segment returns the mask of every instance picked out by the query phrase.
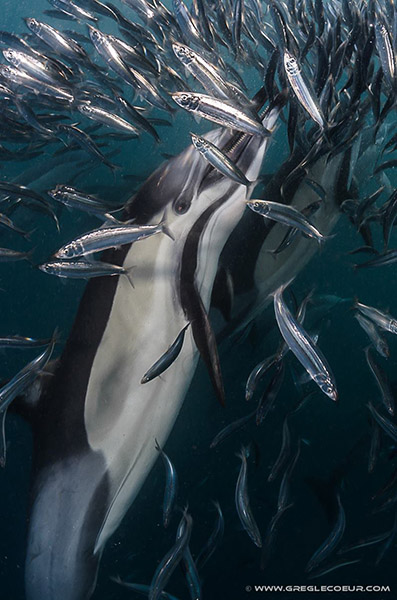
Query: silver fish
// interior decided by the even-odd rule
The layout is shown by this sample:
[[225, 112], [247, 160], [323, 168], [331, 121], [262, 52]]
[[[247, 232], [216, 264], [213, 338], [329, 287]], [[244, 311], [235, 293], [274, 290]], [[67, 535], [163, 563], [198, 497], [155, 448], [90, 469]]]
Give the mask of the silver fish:
[[76, 208], [90, 214], [106, 219], [112, 215], [108, 214], [113, 211], [120, 210], [121, 207], [113, 207], [94, 196], [86, 194], [70, 186], [62, 185], [58, 184], [54, 189], [47, 192], [50, 197], [66, 206], [70, 208]]
[[255, 119], [247, 114], [236, 104], [232, 102], [206, 95], [188, 92], [176, 92], [172, 94], [173, 100], [181, 107], [188, 111], [221, 125], [227, 127], [253, 135], [264, 137], [270, 136], [271, 132], [262, 125], [259, 119]]
[[301, 105], [308, 113], [313, 120], [323, 129], [325, 125], [325, 120], [321, 108], [313, 90], [312, 91], [311, 86], [301, 69], [296, 58], [285, 48], [283, 58], [285, 71], [291, 87]]
[[43, 370], [50, 359], [56, 343], [58, 335], [58, 331], [56, 330], [50, 342], [45, 350], [39, 355], [25, 366], [0, 389], [0, 456], [0, 466], [4, 467], [6, 463], [6, 452], [7, 448], [5, 430], [5, 422], [8, 408], [17, 396], [23, 394], [33, 383], [37, 377]]
[[389, 83], [393, 88], [396, 84], [396, 62], [395, 55], [388, 30], [384, 22], [379, 19], [377, 19], [375, 23], [375, 34], [376, 46], [383, 72]]
[[[185, 578], [187, 583], [191, 600], [201, 600], [202, 595], [201, 590], [201, 583], [197, 568], [188, 544], [185, 548], [182, 555], [182, 561], [184, 565]], [[176, 541], [184, 535], [184, 531], [186, 528], [186, 523], [183, 521], [179, 524], [176, 536]]]
[[74, 3], [70, 0], [49, 0], [50, 3], [57, 9], [64, 13], [73, 17], [77, 19], [88, 19], [92, 21], [97, 21], [98, 19], [91, 13]]
[[362, 328], [368, 336], [378, 353], [385, 358], [389, 357], [390, 353], [388, 345], [386, 341], [380, 334], [375, 324], [367, 318], [360, 313], [356, 313], [354, 316], [357, 320]]
[[[21, 69], [33, 77], [50, 85], [57, 85], [58, 81], [56, 80], [60, 78], [59, 70], [58, 72], [50, 68], [48, 61], [44, 61], [17, 50], [10, 48], [3, 50], [3, 55], [7, 61], [11, 63], [15, 67]], [[66, 84], [66, 80], [62, 83]]]
[[199, 81], [206, 91], [210, 94], [226, 100], [230, 100], [232, 96], [228, 83], [224, 80], [216, 68], [202, 56], [187, 46], [176, 42], [172, 44], [174, 53], [180, 61], [193, 76]]
[[23, 260], [31, 261], [31, 255], [32, 257], [33, 250], [26, 252], [22, 252], [7, 248], [0, 247], [0, 262], [11, 262]]
[[166, 529], [170, 522], [172, 512], [173, 512], [178, 490], [178, 480], [177, 473], [173, 464], [169, 458], [158, 444], [157, 440], [155, 440], [155, 445], [156, 449], [161, 455], [166, 471], [166, 481], [163, 505], [163, 524]]
[[280, 359], [279, 355], [277, 353], [269, 357], [268, 357], [256, 365], [251, 371], [246, 383], [245, 394], [245, 398], [248, 402], [252, 397], [259, 382], [263, 377], [268, 370]]
[[284, 339], [290, 349], [311, 377], [324, 393], [334, 401], [337, 401], [338, 396], [335, 379], [325, 358], [319, 349], [293, 316], [283, 299], [282, 293], [287, 285], [282, 285], [274, 294], [274, 308], [277, 324]]
[[[119, 576], [115, 577], [109, 577], [112, 581], [126, 588], [146, 597], [148, 597], [150, 590], [150, 586], [146, 584], [133, 583], [126, 581], [121, 580]], [[161, 600], [180, 600], [173, 595], [172, 595], [162, 590], [160, 597]]]
[[184, 551], [189, 544], [192, 526], [192, 517], [188, 514], [184, 514], [180, 526], [184, 527], [182, 533], [173, 546], [164, 557], [159, 564], [153, 577], [149, 593], [149, 600], [158, 600], [161, 598], [161, 594], [173, 572], [181, 560]]
[[51, 26], [34, 18], [26, 18], [25, 21], [28, 28], [55, 52], [72, 60], [80, 60], [88, 57], [85, 51], [76, 41], [69, 38], [64, 34]]
[[248, 449], [243, 447], [240, 453], [237, 455], [242, 461], [235, 492], [235, 502], [238, 515], [241, 522], [245, 530], [256, 546], [261, 547], [262, 543], [260, 532], [251, 511], [248, 493], [248, 486], [247, 477], [248, 467], [247, 463]]
[[301, 213], [293, 207], [276, 202], [265, 200], [256, 199], [247, 201], [247, 205], [250, 209], [264, 217], [284, 224], [296, 229], [298, 229], [307, 236], [317, 240], [320, 243], [325, 241], [330, 236], [325, 236]]
[[386, 375], [379, 366], [376, 362], [371, 354], [369, 346], [365, 350], [366, 359], [369, 366], [376, 380], [376, 382], [381, 393], [383, 403], [390, 415], [394, 415], [394, 404], [395, 404], [393, 395], [388, 379]]
[[179, 25], [181, 29], [183, 36], [186, 40], [190, 40], [200, 46], [203, 46], [210, 50], [205, 41], [200, 34], [195, 23], [192, 18], [183, 0], [172, 0], [173, 7], [176, 18]]
[[214, 502], [214, 505], [217, 511], [217, 518], [212, 532], [206, 543], [202, 549], [199, 553], [196, 560], [197, 569], [199, 570], [203, 568], [217, 548], [221, 542], [223, 538], [224, 532], [224, 519], [222, 511], [220, 506], [218, 502]]
[[282, 432], [282, 441], [280, 451], [278, 456], [275, 462], [272, 467], [271, 471], [268, 477], [268, 482], [273, 481], [277, 476], [280, 471], [285, 464], [289, 457], [291, 449], [291, 437], [288, 425], [288, 415], [284, 420]]
[[27, 337], [17, 336], [0, 337], [0, 348], [25, 349], [43, 346], [47, 346], [51, 343], [51, 339], [36, 339]]
[[31, 89], [40, 94], [45, 94], [53, 96], [56, 98], [70, 102], [74, 102], [74, 96], [70, 91], [58, 85], [57, 86], [41, 81], [22, 71], [14, 67], [7, 65], [0, 65], [0, 75], [5, 78], [9, 82], [17, 86], [22, 86]]
[[90, 38], [97, 51], [104, 59], [111, 69], [116, 73], [128, 84], [132, 86], [135, 86], [135, 81], [129, 68], [125, 63], [114, 45], [107, 36], [97, 29], [90, 25], [88, 25]]
[[213, 439], [210, 445], [210, 448], [214, 448], [220, 443], [230, 436], [233, 433], [243, 428], [257, 413], [257, 409], [256, 409], [243, 417], [231, 423], [230, 423], [219, 431]]
[[350, 565], [359, 563], [361, 559], [354, 559], [350, 560], [343, 560], [335, 562], [336, 563], [329, 564], [318, 570], [310, 574], [308, 578], [313, 579], [318, 578], [332, 572], [345, 566], [349, 566]]
[[240, 184], [247, 186], [251, 183], [237, 166], [233, 162], [229, 157], [213, 144], [207, 140], [194, 134], [191, 134], [192, 141], [194, 146], [207, 161], [216, 169], [224, 175]]
[[50, 359], [57, 339], [57, 333], [55, 333], [50, 343], [44, 351], [29, 363], [20, 371], [6, 384], [0, 389], [0, 413], [4, 412], [19, 393], [29, 385], [37, 375], [45, 366]]
[[383, 312], [376, 308], [363, 304], [356, 300], [354, 305], [362, 314], [368, 318], [373, 322], [379, 327], [384, 330], [397, 335], [397, 319], [396, 319], [387, 313]]
[[131, 270], [135, 267], [133, 266], [128, 269], [120, 266], [98, 261], [56, 261], [44, 263], [38, 266], [40, 270], [48, 274], [54, 275], [61, 278], [76, 279], [90, 279], [96, 277], [125, 275], [133, 288], [134, 286], [131, 278]]
[[89, 102], [78, 104], [77, 108], [81, 114], [91, 119], [108, 126], [113, 127], [121, 131], [134, 134], [138, 136], [139, 132], [137, 128], [120, 116], [109, 112], [99, 106], [95, 106]]
[[375, 421], [388, 436], [395, 442], [397, 442], [397, 426], [393, 422], [382, 415], [377, 411], [373, 405], [369, 402], [367, 405], [371, 413], [371, 414]]
[[327, 538], [310, 559], [306, 567], [306, 572], [310, 572], [314, 569], [330, 555], [340, 542], [343, 536], [346, 522], [345, 513], [340, 499], [340, 495], [338, 493], [337, 500], [339, 509], [337, 518], [334, 526], [330, 534]]
[[65, 259], [75, 258], [80, 256], [87, 255], [107, 249], [112, 248], [138, 241], [159, 233], [165, 233], [172, 238], [172, 234], [170, 234], [164, 221], [162, 221], [156, 225], [127, 225], [115, 227], [103, 227], [84, 234], [78, 237], [61, 247], [54, 255], [56, 258]]
[[359, 549], [373, 545], [381, 542], [388, 538], [390, 534], [390, 530], [387, 531], [380, 534], [376, 534], [353, 543], [342, 547], [337, 553], [339, 555], [343, 554]]
[[150, 368], [143, 376], [141, 380], [141, 384], [147, 383], [156, 377], [160, 376], [163, 372], [167, 370], [176, 359], [181, 351], [185, 335], [186, 329], [190, 326], [189, 322], [181, 331], [173, 342], [166, 351]]

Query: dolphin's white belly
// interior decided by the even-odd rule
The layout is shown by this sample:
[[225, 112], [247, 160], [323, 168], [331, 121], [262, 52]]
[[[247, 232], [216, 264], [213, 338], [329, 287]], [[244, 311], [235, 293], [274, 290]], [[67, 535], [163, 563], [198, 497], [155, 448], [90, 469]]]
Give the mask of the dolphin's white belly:
[[[155, 440], [164, 445], [176, 419], [195, 371], [198, 355], [191, 328], [187, 330], [181, 353], [163, 375], [142, 386], [140, 382], [144, 373], [166, 350], [186, 324], [186, 318], [179, 302], [177, 287], [178, 267], [185, 237], [184, 224], [175, 220], [170, 227], [176, 241], [161, 234], [133, 244], [123, 266], [137, 265], [133, 272], [134, 290], [125, 277], [120, 278], [108, 322], [92, 366], [85, 402], [85, 423], [90, 447], [104, 454], [110, 477], [114, 497], [96, 543], [96, 550], [100, 549], [117, 527], [142, 485], [158, 454], [155, 448]], [[196, 276], [197, 286], [205, 308], [209, 308], [212, 289], [217, 270], [219, 256], [227, 240], [246, 208], [247, 189], [239, 185], [225, 203], [210, 219], [200, 240]], [[258, 176], [266, 144], [262, 144], [246, 175], [253, 180]], [[210, 193], [219, 198], [228, 191], [230, 183], [222, 179]]]

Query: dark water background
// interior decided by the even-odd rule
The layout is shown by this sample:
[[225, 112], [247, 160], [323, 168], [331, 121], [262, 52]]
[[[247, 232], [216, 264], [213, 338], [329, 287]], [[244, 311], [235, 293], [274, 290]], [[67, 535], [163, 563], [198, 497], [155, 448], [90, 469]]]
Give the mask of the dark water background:
[[[269, 485], [266, 478], [279, 451], [284, 414], [299, 400], [289, 369], [275, 408], [260, 428], [252, 423], [213, 451], [208, 448], [213, 436], [225, 425], [248, 412], [243, 396], [247, 376], [255, 364], [275, 350], [278, 340], [272, 308], [268, 307], [245, 343], [223, 344], [220, 349], [228, 406], [223, 409], [217, 404], [204, 367], [200, 364], [166, 448], [177, 469], [180, 481], [179, 504], [188, 503], [194, 522], [191, 549], [195, 556], [210, 533], [216, 516], [211, 500], [219, 500], [225, 515], [225, 535], [223, 543], [203, 571], [204, 598], [211, 600], [240, 600], [251, 597], [244, 587], [256, 584], [308, 584], [304, 570], [308, 560], [332, 528], [308, 481], [311, 477], [326, 479], [345, 462], [346, 473], [341, 494], [347, 521], [345, 543], [392, 528], [394, 510], [373, 514], [374, 507], [371, 497], [392, 472], [396, 459], [390, 459], [391, 445], [385, 437], [376, 473], [368, 475], [367, 466], [371, 430], [366, 403], [378, 401], [378, 391], [362, 352], [368, 341], [352, 314], [349, 304], [341, 304], [322, 318], [319, 343], [336, 376], [341, 397], [337, 406], [319, 392], [313, 396], [303, 410], [291, 420], [292, 439], [303, 438], [302, 452], [292, 480], [293, 508], [284, 513], [271, 557], [264, 571], [259, 570], [260, 553], [240, 526], [234, 504], [234, 491], [241, 460], [235, 456], [243, 444], [254, 443], [258, 456], [249, 460], [249, 490], [253, 513], [263, 535], [276, 507], [280, 479]], [[105, 549], [94, 600], [134, 598], [134, 593], [119, 587], [108, 579], [112, 574], [149, 584], [160, 558], [173, 545], [178, 516], [174, 517], [171, 528], [165, 532], [160, 521], [164, 482], [163, 465], [158, 461], [129, 513]], [[46, 337], [59, 325], [65, 340], [85, 284], [49, 277], [24, 263], [1, 264], [0, 333]], [[10, 414], [7, 421], [8, 456], [6, 468], [0, 472], [0, 599], [23, 600], [23, 576], [31, 451], [30, 428], [20, 417]], [[397, 282], [395, 266], [354, 272], [346, 252], [362, 244], [345, 217], [340, 217], [335, 236], [300, 274], [293, 286], [299, 300], [315, 285], [316, 293], [351, 298], [357, 295], [363, 302], [397, 314]], [[176, 153], [189, 144], [190, 117], [178, 113], [171, 127], [158, 128], [163, 141], [159, 147], [145, 134], [140, 141], [120, 144], [121, 152], [114, 159], [125, 167], [123, 173], [145, 178], [162, 162], [161, 152]], [[21, 216], [17, 223], [30, 230], [36, 229], [30, 243], [2, 231], [1, 245], [23, 250], [36, 245], [35, 262], [40, 262], [69, 237], [97, 225], [97, 221], [79, 213], [63, 211], [60, 235], [48, 217], [31, 213]], [[310, 583], [344, 585], [391, 584], [391, 594], [376, 594], [376, 598], [397, 598], [397, 583], [395, 575], [396, 549], [392, 548], [377, 568], [375, 564], [377, 546], [353, 554], [362, 561]], [[127, 199], [139, 182], [116, 175], [115, 182], [109, 170], [99, 165], [79, 181], [78, 187], [116, 201]], [[48, 3], [24, 0], [16, 3], [2, 1], [1, 30], [25, 32], [21, 17], [40, 16]], [[35, 178], [39, 168], [46, 172], [45, 156], [31, 162], [1, 164], [0, 177], [10, 181], [18, 176], [23, 184]], [[1, 353], [1, 376], [7, 378], [21, 368], [35, 353], [12, 351]], [[282, 127], [268, 157], [265, 172], [274, 170], [285, 147], [285, 132]], [[391, 354], [387, 362], [377, 358], [384, 365], [392, 381], [396, 382], [397, 337], [388, 336]], [[182, 572], [176, 571], [167, 589], [180, 598], [188, 598]], [[37, 189], [49, 189], [62, 181], [62, 170], [70, 169], [67, 164], [45, 177]], [[374, 189], [374, 183], [361, 172], [361, 196]], [[295, 594], [252, 594], [258, 597], [293, 598]], [[59, 22], [60, 28], [84, 30], [83, 25]], [[307, 592], [297, 596], [307, 598], [317, 595]], [[194, 131], [212, 128], [204, 124]], [[372, 596], [356, 593], [353, 598]], [[345, 597], [335, 593], [325, 597]], [[291, 356], [288, 363], [298, 366]]]

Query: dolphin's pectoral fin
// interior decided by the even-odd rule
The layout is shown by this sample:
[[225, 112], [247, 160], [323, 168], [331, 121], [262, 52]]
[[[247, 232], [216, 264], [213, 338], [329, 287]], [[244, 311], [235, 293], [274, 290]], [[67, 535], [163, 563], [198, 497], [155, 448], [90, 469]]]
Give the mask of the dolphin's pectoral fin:
[[200, 295], [194, 283], [189, 289], [191, 291], [189, 300], [188, 317], [191, 323], [194, 340], [198, 350], [206, 366], [217, 397], [223, 407], [225, 404], [225, 395], [217, 346], [215, 335]]

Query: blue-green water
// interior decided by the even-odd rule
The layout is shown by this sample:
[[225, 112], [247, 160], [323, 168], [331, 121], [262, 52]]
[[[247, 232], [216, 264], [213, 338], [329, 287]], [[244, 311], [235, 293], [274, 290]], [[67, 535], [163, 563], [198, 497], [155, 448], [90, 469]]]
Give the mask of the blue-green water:
[[[311, 582], [305, 573], [306, 562], [328, 535], [332, 527], [309, 482], [316, 478], [327, 480], [335, 470], [344, 469], [341, 494], [347, 522], [343, 544], [392, 528], [394, 508], [376, 513], [379, 502], [370, 500], [395, 469], [394, 447], [385, 435], [374, 474], [367, 473], [371, 431], [367, 402], [378, 402], [379, 392], [363, 356], [367, 340], [353, 316], [350, 302], [321, 314], [319, 343], [337, 379], [340, 398], [337, 405], [318, 392], [291, 421], [292, 440], [303, 439], [301, 453], [291, 484], [292, 506], [281, 520], [270, 558], [264, 570], [259, 569], [260, 553], [240, 525], [234, 503], [234, 492], [241, 461], [236, 455], [243, 444], [253, 448], [249, 462], [249, 491], [253, 513], [263, 535], [276, 509], [280, 478], [270, 485], [266, 479], [280, 449], [282, 424], [286, 413], [298, 402], [298, 393], [289, 368], [274, 409], [259, 428], [253, 422], [213, 450], [208, 446], [219, 429], [248, 412], [244, 397], [245, 382], [253, 366], [276, 349], [279, 339], [272, 307], [268, 305], [247, 337], [221, 343], [220, 352], [227, 402], [225, 409], [218, 405], [204, 366], [200, 363], [165, 449], [175, 465], [180, 480], [179, 505], [187, 504], [195, 522], [190, 547], [195, 557], [211, 532], [215, 516], [212, 501], [218, 499], [225, 516], [225, 537], [202, 573], [203, 598], [239, 600], [254, 595], [276, 598], [292, 598], [296, 594], [246, 591], [247, 586], [262, 584], [287, 585], [390, 585], [392, 591], [375, 597], [390, 598], [397, 594], [393, 587], [396, 550], [393, 546], [376, 567], [377, 546], [355, 552], [360, 562]], [[110, 575], [149, 584], [159, 560], [174, 543], [178, 515], [174, 516], [170, 530], [163, 530], [161, 508], [164, 486], [163, 464], [158, 460], [127, 516], [106, 546], [101, 562], [94, 599], [122, 599], [135, 594], [112, 583]], [[51, 278], [24, 262], [1, 264], [1, 298], [0, 333], [47, 337], [59, 326], [65, 341], [86, 283]], [[32, 441], [29, 426], [20, 416], [10, 413], [7, 420], [7, 465], [1, 472], [0, 521], [0, 597], [9, 600], [24, 599], [23, 576], [27, 528]], [[313, 286], [317, 296], [328, 294], [344, 298], [359, 297], [363, 302], [397, 315], [395, 266], [354, 271], [348, 252], [362, 244], [359, 236], [343, 214], [334, 230], [335, 237], [329, 240], [297, 277], [292, 288], [299, 302]], [[189, 131], [209, 131], [212, 124], [201, 122], [199, 126], [186, 114], [177, 113], [170, 126], [160, 127], [161, 143], [158, 147], [148, 135], [137, 141], [110, 144], [118, 152], [113, 160], [124, 167], [114, 175], [98, 162], [78, 180], [77, 187], [116, 202], [124, 202], [164, 159], [161, 153], [176, 154], [190, 144]], [[33, 232], [30, 243], [9, 233], [2, 233], [1, 245], [24, 250], [35, 247], [34, 264], [45, 261], [56, 248], [76, 235], [98, 225], [96, 220], [79, 213], [63, 210], [60, 216], [61, 232], [57, 232], [52, 221], [44, 215], [28, 211], [18, 214], [18, 226]], [[0, 177], [7, 181], [17, 180], [27, 185], [37, 179], [37, 171], [44, 172], [35, 189], [44, 190], [69, 181], [71, 171], [80, 168], [65, 161], [53, 171], [47, 167], [54, 150], [53, 144], [38, 157], [26, 163], [1, 162]], [[20, 18], [41, 15], [48, 3], [23, 1], [15, 5], [3, 3], [1, 29], [17, 33], [26, 32]], [[264, 173], [276, 171], [287, 154], [285, 125], [280, 126], [266, 159]], [[3, 351], [1, 377], [9, 378], [35, 356], [35, 352]], [[378, 187], [363, 163], [355, 175], [362, 198]], [[397, 339], [389, 334], [390, 359], [379, 359], [394, 385], [397, 350]], [[182, 571], [176, 570], [167, 589], [181, 599], [189, 597]], [[261, 85], [256, 72], [239, 67], [252, 93]], [[83, 24], [50, 21], [60, 27], [86, 32]], [[300, 375], [298, 363], [290, 356], [287, 363]], [[328, 597], [350, 597], [349, 593], [329, 592]], [[300, 597], [316, 597], [316, 592], [300, 592]], [[215, 309], [212, 315], [215, 323], [221, 320]], [[376, 230], [376, 242], [381, 246], [380, 233]], [[118, 32], [110, 23], [107, 32]], [[394, 171], [387, 171], [393, 185]], [[368, 593], [357, 593], [355, 597], [367, 597]], [[304, 389], [314, 390], [313, 382]], [[165, 116], [154, 109], [155, 116]], [[396, 237], [392, 232], [391, 248]], [[134, 174], [139, 180], [126, 178]], [[394, 113], [388, 118], [393, 125]]]

